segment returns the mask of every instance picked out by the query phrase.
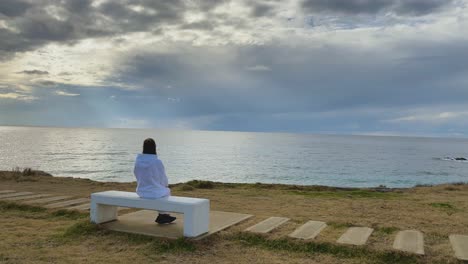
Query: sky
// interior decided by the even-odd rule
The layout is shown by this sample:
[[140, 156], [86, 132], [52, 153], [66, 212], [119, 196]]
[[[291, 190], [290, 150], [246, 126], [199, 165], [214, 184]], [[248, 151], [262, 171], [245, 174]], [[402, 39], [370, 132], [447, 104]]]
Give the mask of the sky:
[[158, 1], [144, 0], [0, 0], [0, 125], [90, 127], [154, 128], [347, 134], [468, 137], [468, 0], [297, 0], [287, 1], [265, 0], [252, 1], [184, 0]]

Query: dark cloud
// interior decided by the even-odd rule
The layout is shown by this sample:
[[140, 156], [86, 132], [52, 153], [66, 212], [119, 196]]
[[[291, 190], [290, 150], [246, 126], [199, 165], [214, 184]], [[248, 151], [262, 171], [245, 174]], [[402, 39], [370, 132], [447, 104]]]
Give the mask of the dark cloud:
[[26, 39], [35, 40], [60, 41], [72, 40], [76, 38], [76, 31], [75, 26], [72, 21], [62, 21], [47, 15], [38, 15], [27, 17], [30, 19], [20, 21], [18, 24], [18, 28], [21, 32], [22, 37]]
[[406, 15], [423, 15], [432, 13], [438, 11], [442, 8], [448, 6], [454, 2], [451, 0], [400, 0], [399, 4], [395, 5], [395, 12], [399, 14]]
[[[23, 108], [13, 105], [0, 104], [0, 112], [17, 111], [25, 114], [2, 116], [11, 122], [36, 121], [36, 110], [43, 109], [39, 119], [51, 123], [51, 117], [65, 124], [100, 125], [114, 115], [120, 115], [135, 119], [162, 120], [209, 120], [208, 124], [195, 126], [200, 129], [257, 130], [325, 131], [360, 126], [370, 129], [389, 129], [378, 125], [380, 120], [396, 120], [404, 110], [411, 115], [411, 109], [422, 107], [429, 110], [434, 105], [466, 105], [468, 101], [468, 66], [467, 39], [455, 36], [458, 29], [450, 29], [446, 39], [441, 39], [441, 34], [428, 37], [423, 42], [420, 34], [411, 35], [413, 21], [408, 16], [432, 14], [454, 3], [450, 0], [307, 0], [301, 5], [312, 16], [309, 25], [322, 25], [330, 22], [342, 29], [358, 28], [369, 23], [369, 17], [392, 13], [398, 22], [409, 26], [394, 31], [381, 21], [371, 22], [373, 28], [355, 32], [357, 37], [362, 37], [362, 43], [353, 38], [352, 43], [347, 41], [354, 32], [331, 31], [320, 34], [289, 23], [287, 28], [257, 29], [254, 18], [276, 16], [275, 11], [283, 12], [273, 19], [298, 11], [281, 9], [280, 2], [244, 0], [245, 17], [212, 10], [226, 1], [206, 0], [193, 1], [107, 0], [93, 4], [91, 0], [47, 0], [23, 2], [7, 0], [0, 3], [0, 21], [8, 26], [0, 28], [0, 59], [11, 58], [14, 53], [32, 50], [50, 43], [71, 44], [84, 39], [113, 37], [113, 46], [122, 45], [116, 62], [109, 71], [108, 79], [100, 81], [139, 89], [128, 91], [107, 87], [72, 88], [48, 78], [48, 71], [16, 69], [23, 75], [42, 75], [43, 79], [26, 83], [33, 91], [31, 96], [38, 99]], [[164, 38], [164, 44], [154, 43], [140, 46], [127, 36], [131, 32], [164, 33], [168, 24], [175, 31], [181, 29], [202, 30], [209, 34], [208, 39], [218, 40], [223, 45], [171, 41]], [[236, 45], [231, 42], [232, 36], [239, 36], [239, 42], [248, 44], [253, 33], [265, 34], [261, 45]], [[187, 10], [203, 12], [203, 20], [187, 24], [185, 18]], [[80, 94], [74, 98], [51, 96], [51, 90], [71, 91], [69, 95]], [[414, 23], [432, 23], [436, 18]], [[87, 69], [85, 65], [82, 69], [75, 69], [77, 74]], [[76, 73], [62, 72], [60, 77]], [[332, 40], [325, 39], [328, 33], [333, 36]]]
[[[393, 107], [409, 108], [418, 105], [445, 104], [468, 104], [468, 90], [462, 88], [468, 81], [466, 77], [468, 55], [465, 51], [466, 42], [439, 44], [414, 41], [412, 44], [402, 43], [393, 49], [413, 56], [402, 59], [396, 59], [380, 49], [356, 50], [343, 45], [331, 45], [319, 47], [274, 45], [217, 47], [211, 46], [190, 47], [182, 46], [173, 47], [177, 52], [162, 53], [154, 52], [139, 52], [125, 60], [123, 68], [115, 77], [127, 84], [139, 86], [145, 94], [182, 99], [176, 107], [178, 115], [187, 116], [242, 113], [272, 114], [286, 112], [301, 112], [334, 111], [338, 109]], [[244, 70], [253, 65], [261, 65], [270, 69], [269, 71], [250, 71]], [[165, 89], [170, 84], [173, 88]]]
[[[92, 4], [92, 0], [50, 0], [25, 2], [8, 0], [2, 0], [0, 4], [0, 13], [9, 17], [4, 21], [9, 28], [0, 28], [0, 59], [10, 57], [16, 52], [32, 50], [51, 42], [57, 42], [69, 44], [82, 39], [123, 35], [133, 32], [153, 32], [153, 34], [161, 34], [163, 25], [183, 25], [185, 11], [194, 7], [186, 5], [186, 1], [180, 0], [169, 1], [131, 0], [112, 0], [105, 1], [96, 6]], [[199, 10], [208, 11], [225, 1], [202, 0], [193, 2]], [[198, 28], [209, 27], [211, 23], [186, 25], [187, 27]]]
[[48, 75], [49, 73], [48, 71], [34, 70], [23, 70], [25, 71], [18, 72], [18, 73], [30, 75]]
[[53, 81], [47, 80], [39, 80], [35, 82], [38, 83], [36, 84], [43, 86], [55, 86], [59, 84], [59, 83]]
[[92, 1], [90, 0], [66, 0], [64, 4], [65, 8], [71, 12], [76, 13], [82, 13], [88, 11], [93, 7], [91, 7]]
[[[99, 12], [111, 19], [116, 23], [116, 30], [120, 30], [125, 32], [148, 31], [153, 28], [156, 28], [165, 23], [178, 23], [182, 21], [185, 10], [185, 5], [183, 1], [152, 1], [126, 2], [109, 1], [104, 3], [98, 7]], [[143, 8], [144, 12], [135, 11], [130, 3], [135, 4], [133, 7], [141, 5]]]
[[2, 14], [9, 17], [13, 17], [23, 15], [26, 11], [26, 10], [32, 5], [26, 2], [15, 0], [2, 0], [0, 3], [0, 14]]
[[305, 0], [302, 4], [303, 8], [308, 12], [314, 13], [321, 12], [326, 12], [348, 14], [376, 14], [382, 12], [392, 12], [401, 15], [424, 15], [432, 13], [442, 8], [452, 4], [453, 0]]
[[252, 5], [252, 14], [254, 17], [258, 17], [267, 16], [272, 14], [274, 10], [274, 6], [270, 4], [264, 3], [253, 2]]

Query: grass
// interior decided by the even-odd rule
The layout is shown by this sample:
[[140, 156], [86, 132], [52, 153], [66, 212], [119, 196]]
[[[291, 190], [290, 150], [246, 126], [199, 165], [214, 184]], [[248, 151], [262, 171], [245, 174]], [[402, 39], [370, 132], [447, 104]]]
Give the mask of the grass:
[[[305, 263], [309, 262], [332, 263], [399, 263], [404, 262], [457, 263], [447, 237], [451, 234], [465, 234], [468, 215], [467, 205], [468, 185], [442, 185], [429, 188], [391, 189], [379, 191], [375, 188], [338, 188], [332, 187], [271, 184], [247, 184], [194, 181], [189, 184], [185, 183], [171, 185], [174, 195], [209, 198], [212, 202], [213, 210], [253, 214], [259, 219], [275, 216], [290, 216], [292, 221], [277, 232], [262, 238], [239, 236], [236, 231], [245, 229], [258, 220], [251, 220], [200, 241], [182, 240], [171, 240], [110, 231], [88, 223], [88, 214], [61, 210], [57, 211], [40, 207], [4, 202], [0, 202], [0, 231], [1, 235], [0, 256], [7, 259], [6, 263], [26, 263], [40, 260], [59, 263], [80, 262], [153, 263], [157, 261], [171, 263], [220, 263], [234, 261], [241, 263], [269, 263], [269, 259], [279, 263]], [[91, 192], [110, 190], [134, 191], [135, 183], [104, 183], [81, 179], [52, 177], [38, 175], [24, 176], [22, 170], [17, 173], [0, 171], [0, 188], [38, 193], [48, 192], [62, 195], [64, 190], [73, 197], [86, 197]], [[396, 231], [413, 228], [425, 233], [427, 255], [420, 257], [394, 253], [391, 248]], [[306, 220], [326, 221], [329, 226], [318, 239], [310, 241], [293, 240], [285, 235]], [[367, 226], [376, 229], [365, 246], [359, 247], [337, 244], [335, 240], [351, 226]], [[38, 182], [16, 181], [17, 177], [38, 179]], [[445, 215], [456, 211], [456, 218]], [[445, 188], [452, 188], [458, 191], [449, 191]]]
[[88, 220], [84, 220], [73, 224], [67, 228], [61, 233], [54, 237], [57, 240], [63, 243], [70, 242], [75, 242], [79, 239], [86, 239], [92, 237], [98, 237], [112, 241], [119, 241], [120, 244], [139, 245], [144, 245], [142, 254], [151, 255], [157, 253], [169, 253], [192, 252], [196, 250], [196, 247], [194, 243], [184, 238], [175, 239], [166, 239], [136, 234], [116, 232], [102, 229], [97, 225], [92, 223]]
[[185, 191], [193, 191], [195, 188], [193, 186], [186, 184], [182, 185], [180, 188], [180, 190]]
[[451, 210], [456, 209], [454, 206], [448, 203], [430, 203], [431, 206], [436, 208], [447, 209]]
[[327, 225], [337, 229], [342, 228], [348, 228], [354, 226], [352, 223], [344, 223], [336, 222], [330, 221], [332, 222], [327, 222]]
[[376, 232], [387, 235], [389, 235], [399, 230], [398, 228], [394, 227], [378, 227], [374, 228]]
[[462, 210], [455, 207], [455, 206], [447, 202], [443, 202], [445, 203], [430, 203], [429, 205], [435, 208], [437, 208], [447, 213], [449, 216], [457, 212], [459, 212]]
[[312, 254], [326, 254], [341, 258], [350, 259], [348, 258], [358, 259], [372, 263], [416, 263], [421, 261], [417, 256], [393, 251], [376, 251], [363, 247], [354, 247], [322, 242], [316, 242], [312, 241], [308, 242], [302, 241], [296, 241], [287, 238], [279, 239], [269, 239], [263, 236], [255, 234], [239, 233], [232, 235], [229, 239], [238, 241], [244, 245], [251, 247], [253, 246], [275, 251], [279, 250], [293, 252]]
[[195, 180], [194, 180], [187, 182], [186, 185], [191, 186], [194, 188], [203, 189], [212, 189], [216, 186], [215, 185], [213, 182], [209, 181]]
[[72, 225], [66, 229], [65, 230], [61, 235], [60, 233], [60, 237], [67, 239], [73, 239], [79, 237], [93, 234], [94, 236], [100, 230], [98, 226], [99, 225], [94, 224], [89, 221], [82, 221]]
[[179, 239], [172, 240], [158, 239], [154, 239], [146, 248], [146, 250], [148, 250], [152, 253], [159, 253], [163, 254], [168, 253], [173, 253], [192, 252], [196, 251], [196, 247], [194, 243], [184, 238], [177, 238]]
[[18, 211], [35, 213], [38, 212], [42, 212], [46, 211], [46, 209], [42, 207], [30, 205], [14, 203], [15, 202], [0, 201], [0, 211], [13, 210]]
[[381, 192], [370, 190], [351, 190], [349, 191], [293, 191], [289, 191], [290, 194], [299, 195], [314, 198], [362, 198], [383, 199], [389, 199], [401, 197], [402, 195], [401, 193], [391, 192]]
[[76, 220], [86, 218], [88, 217], [88, 213], [84, 213], [76, 211], [62, 210], [52, 211], [42, 207], [31, 205], [21, 204], [13, 202], [0, 201], [0, 212], [7, 214], [14, 215], [19, 215], [25, 218], [44, 219], [54, 218]]

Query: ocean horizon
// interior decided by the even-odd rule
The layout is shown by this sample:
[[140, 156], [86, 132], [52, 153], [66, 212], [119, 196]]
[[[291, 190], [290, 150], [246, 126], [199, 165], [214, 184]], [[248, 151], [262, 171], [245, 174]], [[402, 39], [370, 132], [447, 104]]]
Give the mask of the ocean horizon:
[[133, 174], [133, 163], [137, 154], [141, 152], [141, 146], [144, 139], [150, 137], [156, 140], [158, 147], [158, 156], [164, 162], [170, 183], [178, 183], [193, 180], [203, 180], [238, 183], [264, 183], [310, 185], [323, 185], [339, 187], [376, 187], [382, 185], [389, 187], [410, 187], [423, 184], [427, 185], [460, 182], [468, 182], [468, 162], [454, 159], [458, 157], [468, 157], [468, 138], [439, 138], [421, 137], [314, 134], [278, 132], [248, 132], [150, 129], [31, 127], [0, 126], [0, 170], [10, 170], [16, 167], [42, 170], [59, 177], [63, 176], [85, 178], [100, 181], [130, 182], [135, 180]]

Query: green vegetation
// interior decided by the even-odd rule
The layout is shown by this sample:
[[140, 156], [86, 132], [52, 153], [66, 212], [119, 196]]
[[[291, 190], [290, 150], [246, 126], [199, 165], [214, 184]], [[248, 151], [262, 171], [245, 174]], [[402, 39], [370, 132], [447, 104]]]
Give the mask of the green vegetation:
[[78, 238], [85, 239], [93, 236], [97, 237], [101, 237], [105, 236], [108, 241], [118, 241], [123, 244], [138, 245], [144, 245], [142, 250], [145, 255], [152, 255], [158, 253], [169, 253], [192, 252], [196, 250], [196, 247], [194, 243], [184, 238], [174, 239], [157, 238], [143, 235], [111, 231], [99, 228], [99, 226], [90, 222], [89, 220], [85, 220], [73, 224], [67, 228], [60, 234], [53, 237], [63, 243], [68, 242], [75, 242]]
[[62, 219], [69, 219], [73, 220], [87, 218], [90, 214], [76, 211], [62, 210], [55, 211], [47, 210], [46, 208], [37, 206], [4, 201], [0, 201], [0, 212], [11, 215], [18, 215], [24, 218], [43, 219], [53, 218]]
[[354, 226], [356, 226], [351, 223], [344, 223], [334, 222], [330, 221], [332, 222], [327, 222], [328, 227], [329, 226], [337, 229], [342, 228], [346, 228]]
[[86, 221], [82, 221], [74, 224], [67, 228], [61, 235], [61, 237], [66, 238], [76, 238], [82, 236], [88, 235], [95, 234], [100, 230], [98, 226], [98, 225], [92, 223], [88, 220]]
[[42, 207], [29, 205], [23, 204], [13, 203], [15, 202], [0, 201], [0, 211], [12, 210], [26, 212], [42, 212], [46, 211], [46, 209]]
[[17, 182], [35, 182], [39, 181], [38, 176], [48, 176], [52, 177], [52, 175], [45, 172], [44, 171], [34, 170], [30, 168], [24, 168], [22, 169], [18, 167], [17, 167], [15, 168], [14, 168], [10, 171], [2, 171], [4, 172], [0, 175], [3, 181], [4, 180], [13, 180]]
[[402, 193], [392, 192], [381, 192], [370, 190], [339, 190], [335, 191], [289, 191], [290, 194], [300, 195], [313, 198], [366, 198], [383, 199], [387, 199], [398, 198], [402, 196]]
[[160, 239], [153, 239], [150, 244], [146, 247], [146, 250], [148, 250], [153, 253], [174, 253], [189, 252], [193, 252], [197, 249], [194, 243], [184, 238], [179, 238], [174, 240]]
[[461, 211], [461, 210], [457, 208], [453, 205], [447, 202], [443, 203], [430, 203], [429, 205], [435, 208], [437, 208], [445, 212], [449, 215], [451, 215], [457, 212]]
[[78, 212], [80, 211], [68, 210], [62, 209], [60, 210], [51, 212], [51, 216], [54, 217], [61, 217], [74, 220], [85, 218], [86, 218], [90, 215], [88, 213]]
[[285, 238], [281, 239], [269, 239], [261, 235], [244, 233], [238, 233], [228, 238], [228, 239], [239, 241], [246, 246], [255, 246], [264, 248], [270, 250], [282, 250], [290, 252], [297, 252], [313, 254], [327, 254], [342, 258], [356, 258], [369, 263], [417, 263], [421, 260], [416, 256], [399, 252], [387, 251], [376, 251], [363, 247], [354, 247], [322, 242], [315, 242], [293, 241], [295, 240]]
[[209, 181], [195, 180], [193, 180], [186, 183], [186, 184], [195, 188], [202, 189], [212, 189], [216, 186], [215, 185], [213, 182]]
[[26, 168], [14, 167], [11, 172], [15, 174], [19, 174], [23, 176], [34, 176], [38, 175], [43, 176], [52, 176], [52, 175], [43, 171], [37, 170], [35, 170], [31, 168]]
[[186, 184], [182, 185], [180, 188], [180, 190], [185, 191], [193, 191], [195, 188], [193, 186]]
[[433, 207], [437, 208], [448, 209], [457, 209], [454, 206], [448, 203], [431, 203], [430, 205]]
[[398, 228], [394, 227], [375, 227], [374, 229], [376, 233], [385, 234], [385, 235], [389, 235], [399, 230]]

